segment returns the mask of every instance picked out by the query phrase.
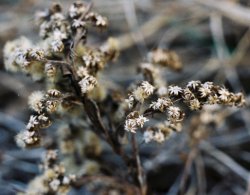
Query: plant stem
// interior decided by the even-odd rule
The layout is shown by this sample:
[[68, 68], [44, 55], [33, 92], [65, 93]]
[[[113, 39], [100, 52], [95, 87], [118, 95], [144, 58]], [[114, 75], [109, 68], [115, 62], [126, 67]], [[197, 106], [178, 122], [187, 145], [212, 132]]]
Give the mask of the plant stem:
[[140, 159], [138, 146], [135, 134], [132, 134], [132, 145], [134, 157], [135, 161], [136, 161], [137, 175], [138, 183], [139, 181], [141, 195], [146, 195], [147, 193], [147, 188], [145, 175], [143, 169], [141, 165], [141, 161]]

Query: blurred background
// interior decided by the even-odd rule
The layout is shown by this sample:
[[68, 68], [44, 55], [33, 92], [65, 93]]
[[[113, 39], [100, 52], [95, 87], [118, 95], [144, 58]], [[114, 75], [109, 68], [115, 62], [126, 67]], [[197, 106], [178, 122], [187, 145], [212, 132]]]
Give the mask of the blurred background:
[[[140, 62], [145, 61], [148, 52], [156, 48], [162, 48], [176, 51], [183, 63], [183, 70], [179, 72], [166, 71], [165, 77], [169, 84], [185, 85], [190, 80], [212, 81], [217, 84], [224, 85], [234, 92], [243, 92], [249, 102], [250, 84], [250, 69], [249, 65], [250, 57], [250, 1], [244, 0], [225, 0], [221, 1], [211, 0], [177, 0], [173, 1], [163, 0], [92, 0], [94, 9], [109, 19], [109, 27], [107, 31], [99, 32], [90, 30], [88, 44], [100, 45], [109, 37], [116, 37], [120, 44], [121, 51], [119, 59], [107, 67], [104, 72], [109, 79], [120, 84], [126, 84], [139, 78], [136, 71]], [[250, 111], [248, 105], [241, 109], [226, 108], [222, 110], [214, 110], [201, 113], [194, 113], [187, 116], [185, 128], [181, 134], [176, 135], [162, 145], [156, 145], [141, 146], [141, 153], [150, 188], [157, 194], [178, 194], [179, 188], [186, 188], [187, 194], [250, 194]], [[13, 194], [25, 188], [30, 180], [40, 172], [38, 167], [43, 149], [21, 150], [15, 145], [14, 136], [24, 128], [30, 114], [27, 104], [27, 98], [32, 91], [42, 89], [43, 83], [35, 83], [28, 77], [22, 74], [12, 74], [4, 70], [2, 50], [5, 42], [23, 35], [34, 41], [39, 40], [38, 31], [34, 24], [34, 14], [36, 10], [44, 10], [53, 2], [61, 3], [67, 10], [73, 1], [63, 0], [59, 1], [45, 0], [41, 1], [33, 0], [0, 0], [0, 140], [0, 194]], [[190, 143], [193, 131], [198, 132], [201, 128], [205, 138], [197, 143]], [[197, 125], [197, 121], [203, 122]]]

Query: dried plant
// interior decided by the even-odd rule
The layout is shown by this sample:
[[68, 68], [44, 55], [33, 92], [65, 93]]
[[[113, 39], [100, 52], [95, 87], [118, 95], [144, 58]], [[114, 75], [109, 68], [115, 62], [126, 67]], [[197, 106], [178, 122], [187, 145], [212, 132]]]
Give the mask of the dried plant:
[[[115, 190], [122, 194], [147, 194], [147, 180], [142, 166], [137, 141], [139, 135], [144, 143], [155, 142], [161, 143], [169, 139], [172, 135], [181, 131], [185, 117], [192, 111], [197, 112], [210, 105], [220, 105], [240, 107], [245, 105], [245, 100], [242, 93], [233, 93], [224, 87], [217, 85], [212, 82], [190, 81], [184, 86], [168, 85], [162, 74], [166, 68], [175, 71], [180, 71], [182, 67], [181, 59], [175, 52], [157, 48], [148, 54], [147, 59], [138, 68], [139, 74], [143, 75], [143, 80], [134, 82], [126, 89], [116, 90], [102, 83], [101, 78], [102, 71], [110, 61], [114, 60], [118, 57], [119, 51], [118, 41], [110, 37], [105, 44], [98, 47], [87, 44], [88, 29], [93, 27], [98, 30], [106, 30], [108, 23], [107, 18], [91, 10], [91, 4], [77, 2], [72, 4], [65, 15], [60, 4], [53, 4], [48, 10], [36, 13], [36, 21], [42, 41], [34, 44], [27, 38], [23, 37], [6, 43], [4, 50], [5, 69], [14, 72], [23, 72], [32, 77], [35, 81], [42, 80], [46, 85], [44, 91], [35, 91], [29, 96], [28, 104], [33, 112], [25, 128], [16, 137], [17, 144], [23, 148], [44, 147], [48, 150], [42, 167], [43, 173], [30, 182], [25, 194], [63, 194], [68, 192], [70, 187], [76, 188], [88, 184], [90, 190], [98, 192], [97, 188], [90, 183], [95, 183], [108, 191]], [[123, 172], [123, 176], [119, 175], [105, 174], [97, 160], [101, 153], [103, 147], [101, 140], [105, 141], [112, 149], [114, 153], [121, 157], [126, 166]], [[51, 139], [50, 127], [54, 124], [57, 128], [56, 139]], [[197, 139], [201, 137], [198, 132], [193, 132], [189, 134]], [[132, 147], [132, 153], [127, 152], [124, 148], [128, 145]], [[59, 153], [63, 162], [65, 167], [57, 161]], [[123, 187], [118, 183], [124, 182]]]

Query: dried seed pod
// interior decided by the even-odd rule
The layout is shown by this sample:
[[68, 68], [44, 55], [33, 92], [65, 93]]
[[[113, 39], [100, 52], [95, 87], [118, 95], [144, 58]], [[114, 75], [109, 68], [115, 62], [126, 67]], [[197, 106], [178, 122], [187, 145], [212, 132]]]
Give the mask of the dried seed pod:
[[39, 61], [43, 59], [44, 59], [45, 55], [45, 51], [43, 49], [39, 49], [35, 48], [34, 50], [33, 48], [28, 50], [28, 54], [27, 54], [29, 58], [30, 56], [31, 60], [35, 60]]
[[60, 91], [56, 89], [49, 89], [47, 92], [47, 96], [54, 98], [60, 98], [62, 95]]
[[185, 88], [183, 91], [183, 95], [182, 96], [186, 103], [187, 102], [188, 102], [194, 99], [195, 99], [195, 95], [194, 94], [189, 88]]
[[182, 95], [183, 93], [183, 89], [181, 87], [177, 86], [169, 86], [168, 88], [169, 96], [172, 97], [178, 97]]
[[53, 100], [51, 100], [47, 100], [49, 101], [46, 101], [45, 105], [47, 106], [45, 107], [47, 112], [51, 113], [55, 112], [59, 104], [60, 103], [56, 100], [51, 101]]
[[77, 70], [77, 74], [80, 78], [84, 78], [85, 76], [89, 75], [88, 70], [86, 67], [80, 66]]
[[151, 95], [153, 94], [155, 87], [148, 82], [147, 81], [143, 81], [132, 93], [134, 98], [138, 101], [142, 103], [146, 99]]
[[125, 130], [133, 133], [136, 133], [136, 131], [139, 127], [141, 128], [143, 127], [145, 122], [150, 121], [147, 118], [142, 115], [140, 115], [138, 111], [134, 111], [132, 112], [127, 115], [124, 127]]
[[108, 24], [107, 19], [107, 18], [100, 15], [94, 12], [90, 12], [86, 15], [85, 19], [90, 21], [97, 27], [102, 28], [106, 28]]
[[79, 1], [78, 1], [74, 3], [70, 6], [69, 11], [69, 16], [72, 18], [77, 18], [79, 17], [86, 11], [87, 7], [86, 5]]
[[52, 52], [57, 52], [55, 53], [59, 52], [62, 52], [64, 48], [64, 44], [63, 43], [60, 39], [55, 39], [50, 43], [50, 47]]
[[201, 82], [199, 81], [190, 81], [189, 83], [188, 81], [187, 87], [193, 92], [197, 90], [201, 85]]
[[72, 23], [72, 27], [76, 29], [79, 28], [85, 27], [86, 26], [86, 22], [83, 21], [79, 19], [74, 19]]
[[50, 63], [46, 63], [45, 66], [45, 70], [44, 70], [48, 78], [54, 78], [56, 74], [56, 67]]
[[168, 109], [168, 114], [169, 120], [173, 123], [179, 122], [183, 120], [185, 115], [180, 109], [179, 107], [174, 106], [170, 106]]
[[138, 111], [132, 111], [134, 112], [130, 112], [127, 116], [126, 119], [133, 119], [138, 118], [140, 114], [139, 113]]
[[178, 71], [182, 69], [182, 65], [181, 61], [179, 57], [175, 52], [166, 50], [159, 48], [158, 48], [149, 53], [149, 58], [152, 62], [153, 63], [158, 64], [164, 67], [168, 67], [173, 70]]
[[44, 115], [46, 114], [40, 114], [42, 115], [38, 115], [38, 117], [37, 117], [39, 121], [39, 126], [41, 129], [46, 128], [48, 128], [52, 123], [48, 116]]
[[44, 108], [44, 93], [41, 91], [37, 91], [33, 92], [29, 97], [28, 100], [28, 105], [29, 103], [30, 108], [39, 113], [41, 113], [43, 108]]
[[233, 99], [234, 105], [240, 107], [241, 107], [245, 105], [246, 105], [246, 101], [244, 95], [241, 93], [236, 93], [235, 95], [234, 93]]
[[26, 148], [39, 145], [40, 141], [40, 136], [38, 132], [36, 131], [32, 131], [24, 130], [26, 131], [22, 131], [18, 134], [17, 134], [15, 138], [16, 140], [17, 145], [23, 148]]
[[78, 82], [78, 83], [81, 89], [82, 94], [84, 94], [94, 89], [94, 88], [97, 84], [97, 82], [96, 78], [90, 75], [85, 76], [81, 81]]
[[108, 61], [114, 61], [118, 58], [119, 54], [119, 43], [117, 39], [113, 38], [109, 38], [105, 44], [100, 47], [100, 49], [104, 54], [107, 62]]
[[150, 108], [153, 108], [155, 110], [160, 110], [162, 112], [166, 111], [168, 107], [173, 105], [172, 101], [168, 98], [164, 97], [162, 98], [158, 98], [156, 102], [152, 102], [150, 105]]

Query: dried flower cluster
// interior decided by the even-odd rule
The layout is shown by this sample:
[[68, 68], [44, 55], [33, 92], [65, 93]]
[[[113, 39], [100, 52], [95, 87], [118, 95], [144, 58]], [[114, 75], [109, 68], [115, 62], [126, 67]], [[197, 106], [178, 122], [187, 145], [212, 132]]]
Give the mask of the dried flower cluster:
[[173, 70], [178, 71], [182, 69], [182, 64], [180, 59], [178, 55], [173, 51], [166, 50], [159, 48], [156, 49], [149, 53], [148, 57], [150, 62], [154, 64], [158, 64], [164, 67], [168, 67]]
[[[94, 78], [99, 70], [103, 69], [107, 61], [113, 60], [117, 53], [118, 46], [115, 40], [111, 39], [104, 45], [99, 48], [95, 48], [78, 44], [80, 41], [85, 43], [87, 36], [88, 28], [92, 26], [103, 29], [107, 27], [107, 19], [97, 13], [90, 11], [90, 5], [81, 2], [77, 2], [70, 7], [68, 13], [64, 14], [60, 5], [59, 4], [55, 4], [48, 10], [38, 12], [36, 15], [36, 21], [39, 26], [40, 35], [44, 40], [36, 44], [31, 43], [31, 41], [24, 37], [10, 42], [7, 42], [4, 48], [5, 64], [6, 69], [12, 71], [22, 71], [31, 75], [34, 80], [40, 80], [45, 76], [54, 82], [58, 82], [58, 73], [61, 68], [65, 70], [66, 62], [64, 64], [55, 60], [51, 60], [51, 58], [64, 58], [66, 53], [66, 58], [75, 61], [75, 71], [80, 68], [85, 68], [86, 70], [84, 76], [83, 74], [79, 75], [79, 85], [81, 86], [83, 94], [91, 90], [97, 83], [96, 78]], [[73, 54], [70, 54], [72, 50], [75, 50]]]
[[70, 189], [70, 187], [76, 180], [76, 176], [71, 174], [67, 175], [65, 173], [65, 169], [63, 165], [62, 164], [58, 164], [58, 155], [56, 150], [48, 150], [45, 156], [45, 158], [41, 167], [43, 171], [41, 175], [36, 177], [29, 185], [27, 190], [24, 194], [67, 194]]
[[[229, 92], [226, 88], [215, 85], [211, 82], [202, 83], [199, 81], [190, 81], [184, 88], [177, 86], [171, 85], [165, 89], [167, 89], [167, 93], [163, 95], [153, 94], [154, 90], [154, 86], [150, 85], [147, 81], [143, 81], [144, 85], [142, 85], [136, 88], [126, 101], [128, 105], [129, 109], [133, 110], [138, 103], [145, 103], [144, 100], [148, 98], [149, 106], [145, 105], [146, 106], [141, 105], [139, 111], [134, 110], [134, 111], [127, 115], [124, 128], [128, 131], [135, 133], [138, 128], [142, 128], [144, 126], [144, 122], [149, 121], [149, 118], [145, 118], [149, 113], [153, 116], [154, 113], [159, 113], [166, 114], [167, 120], [162, 124], [154, 126], [150, 126], [145, 130], [144, 135], [144, 139], [146, 143], [153, 140], [158, 142], [162, 142], [171, 135], [173, 131], [180, 131], [181, 127], [181, 123], [184, 119], [185, 113], [181, 110], [180, 103], [184, 103], [192, 110], [201, 110], [203, 105], [210, 105], [217, 104], [240, 107], [244, 105], [245, 101], [244, 97], [242, 93], [236, 93], [236, 94]], [[149, 95], [159, 97], [154, 101], [150, 101]], [[142, 86], [148, 86], [143, 88]]]
[[143, 103], [145, 99], [146, 99], [151, 95], [153, 94], [154, 90], [154, 86], [152, 86], [149, 82], [145, 81], [143, 81], [132, 93], [126, 101], [128, 102], [129, 107], [132, 107], [134, 105], [134, 101], [137, 101]]
[[61, 100], [62, 95], [58, 90], [54, 89], [49, 89], [46, 94], [41, 91], [36, 91], [31, 94], [28, 101], [30, 108], [36, 112], [38, 114], [34, 115], [31, 115], [28, 123], [25, 130], [19, 133], [16, 137], [17, 142], [19, 146], [24, 147], [26, 147], [35, 146], [39, 144], [41, 140], [40, 130], [49, 127], [51, 124], [50, 115], [56, 111], [62, 99]]
[[[99, 48], [83, 45], [86, 41], [88, 29], [91, 25], [102, 29], [107, 27], [107, 19], [96, 13], [90, 10], [91, 5], [81, 2], [75, 2], [69, 9], [68, 13], [64, 14], [60, 5], [55, 4], [48, 10], [38, 12], [36, 15], [36, 22], [39, 26], [40, 36], [44, 40], [34, 45], [29, 39], [22, 37], [13, 41], [7, 42], [4, 48], [5, 68], [10, 71], [21, 71], [31, 75], [34, 80], [39, 80], [45, 77], [47, 81], [47, 87], [49, 90], [45, 93], [41, 91], [37, 91], [31, 94], [28, 101], [30, 108], [38, 114], [31, 116], [25, 130], [18, 134], [16, 138], [19, 146], [26, 147], [35, 146], [39, 145], [41, 140], [40, 129], [45, 128], [51, 125], [51, 119], [50, 115], [65, 108], [71, 109], [72, 106], [77, 107], [77, 99], [72, 96], [72, 87], [60, 83], [65, 82], [64, 76], [71, 75], [72, 80], [78, 84], [78, 88], [82, 95], [86, 95], [98, 85], [97, 73], [102, 70], [107, 62], [114, 59], [117, 55], [118, 46], [115, 40], [111, 38], [103, 45]], [[68, 64], [74, 61], [74, 67]], [[61, 90], [64, 94], [62, 98]]]
[[143, 128], [145, 122], [149, 121], [148, 120], [147, 118], [141, 115], [139, 115], [139, 112], [133, 111], [135, 112], [131, 112], [127, 117], [125, 123], [125, 130], [133, 133], [136, 133], [137, 128]]
[[[135, 135], [141, 132], [144, 143], [155, 142], [161, 143], [168, 139], [173, 133], [181, 131], [184, 118], [188, 113], [186, 107], [197, 112], [207, 105], [221, 105], [242, 107], [245, 103], [243, 93], [231, 93], [224, 87], [218, 86], [211, 82], [191, 81], [185, 86], [172, 85], [168, 86], [163, 74], [166, 67], [176, 71], [181, 69], [182, 65], [180, 59], [175, 52], [159, 48], [152, 51], [148, 56], [148, 61], [140, 64], [139, 71], [144, 77], [142, 81], [131, 84], [127, 90], [121, 87], [115, 91], [114, 88], [105, 86], [99, 76], [107, 63], [117, 58], [119, 46], [117, 40], [111, 38], [99, 47], [94, 47], [86, 43], [89, 28], [94, 27], [102, 30], [107, 27], [107, 19], [99, 14], [91, 11], [91, 4], [86, 4], [82, 2], [77, 2], [72, 4], [68, 11], [64, 13], [61, 6], [57, 4], [52, 5], [50, 9], [37, 13], [36, 20], [42, 41], [35, 44], [23, 37], [7, 43], [4, 48], [4, 57], [6, 69], [13, 72], [20, 71], [31, 75], [34, 80], [44, 79], [46, 86], [45, 91], [36, 91], [31, 94], [28, 100], [29, 106], [34, 113], [30, 118], [25, 130], [21, 131], [16, 137], [17, 144], [24, 148], [43, 146], [50, 148], [57, 147], [67, 165], [67, 171], [71, 168], [81, 176], [91, 175], [102, 170], [97, 162], [102, 151], [101, 139], [106, 141], [115, 153], [121, 157], [131, 172], [124, 174], [130, 176], [127, 182], [132, 183], [136, 189], [140, 188], [141, 194], [145, 194], [145, 184], [146, 180], [141, 169], [139, 154]], [[31, 182], [27, 190], [27, 194], [63, 194], [68, 192], [70, 186], [75, 182], [75, 176], [65, 176], [65, 167], [57, 162], [57, 152], [49, 150], [43, 165], [44, 173]], [[46, 144], [42, 144], [48, 137], [41, 129], [48, 128], [56, 118], [61, 120], [55, 136], [47, 140]], [[132, 155], [126, 153], [123, 146], [124, 139], [131, 137], [131, 144], [134, 151]], [[87, 160], [90, 155], [94, 160]], [[127, 136], [130, 132], [132, 136]]]

